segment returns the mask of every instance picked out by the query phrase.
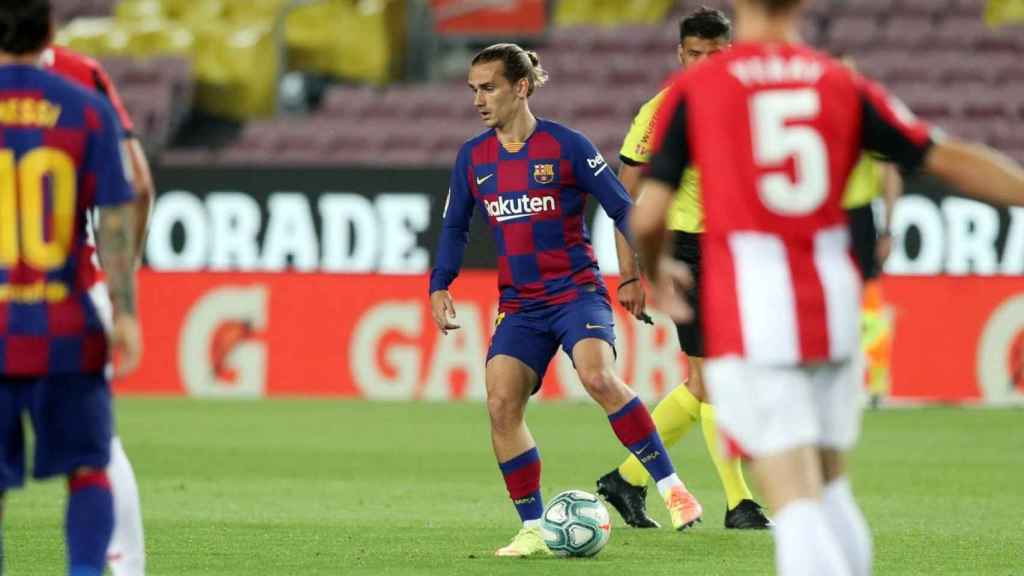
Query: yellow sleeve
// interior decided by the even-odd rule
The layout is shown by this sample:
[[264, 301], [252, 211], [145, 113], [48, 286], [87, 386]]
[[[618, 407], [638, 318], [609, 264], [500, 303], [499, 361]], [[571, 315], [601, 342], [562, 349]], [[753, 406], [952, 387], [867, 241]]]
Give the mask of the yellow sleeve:
[[620, 149], [620, 157], [634, 164], [645, 164], [649, 162], [651, 140], [653, 136], [655, 116], [663, 93], [659, 94], [643, 105], [635, 117]]

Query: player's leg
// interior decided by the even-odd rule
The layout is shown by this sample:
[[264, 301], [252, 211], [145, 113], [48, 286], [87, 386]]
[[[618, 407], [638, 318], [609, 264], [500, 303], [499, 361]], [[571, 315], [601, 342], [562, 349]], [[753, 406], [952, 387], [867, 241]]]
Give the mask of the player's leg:
[[2, 575], [5, 557], [3, 542], [3, 518], [5, 514], [5, 492], [23, 485], [25, 470], [25, 443], [22, 419], [22, 413], [26, 408], [26, 401], [35, 382], [25, 380], [13, 380], [0, 377], [0, 573]]
[[[721, 482], [726, 497], [727, 505], [724, 524], [727, 529], [766, 529], [771, 525], [761, 507], [754, 499], [744, 477], [741, 459], [724, 455], [721, 447], [714, 408], [708, 401], [707, 393], [704, 386], [704, 365], [703, 358], [698, 356], [689, 356], [690, 374], [685, 387], [695, 400], [699, 401], [699, 415], [706, 448]], [[699, 348], [703, 354], [702, 342]]]
[[[112, 441], [110, 449], [111, 457], [107, 472], [114, 498], [114, 531], [107, 554], [110, 569], [114, 576], [142, 576], [145, 572], [145, 557], [143, 528], [138, 487], [134, 472], [121, 443], [119, 438], [115, 436]], [[112, 308], [106, 283], [98, 282], [89, 291], [89, 296], [101, 322], [108, 332], [112, 327]]]
[[732, 456], [747, 455], [765, 498], [775, 513], [773, 535], [775, 540], [777, 573], [782, 576], [823, 574], [846, 576], [850, 574], [837, 538], [832, 533], [822, 501], [823, 479], [818, 447], [823, 434], [817, 409], [811, 368], [752, 366], [738, 359], [722, 359], [707, 363], [706, 381], [717, 410], [719, 427]]
[[863, 399], [861, 381], [862, 367], [858, 360], [835, 365], [822, 373], [822, 379], [815, 386], [825, 434], [824, 442], [827, 447], [820, 451], [824, 481], [823, 500], [827, 517], [833, 532], [838, 539], [851, 573], [855, 576], [866, 576], [871, 573], [873, 546], [869, 527], [863, 514], [856, 502], [846, 472], [846, 452], [854, 447], [859, 434]]
[[[646, 467], [631, 453], [618, 468], [602, 476], [597, 482], [597, 490], [619, 513], [628, 525], [640, 528], [656, 528], [660, 525], [647, 515], [646, 508], [647, 483], [651, 479]], [[670, 448], [685, 436], [700, 418], [700, 402], [681, 384], [657, 404], [651, 415], [656, 428], [666, 448]]]
[[36, 434], [36, 446], [34, 476], [40, 478], [62, 475], [67, 476], [69, 493], [65, 522], [65, 532], [70, 576], [100, 576], [105, 568], [107, 551], [114, 524], [113, 499], [106, 470], [109, 459], [112, 425], [110, 388], [103, 374], [89, 375], [52, 375], [44, 379], [32, 399], [30, 411]]
[[107, 553], [108, 563], [113, 576], [142, 576], [145, 572], [145, 553], [142, 520], [138, 486], [132, 466], [118, 437], [114, 437], [111, 444], [111, 459], [107, 469], [114, 500], [114, 530]]
[[497, 556], [526, 556], [550, 553], [541, 536], [540, 523], [544, 507], [540, 486], [541, 470], [540, 454], [525, 422], [525, 408], [530, 395], [539, 389], [540, 381], [557, 347], [550, 334], [524, 316], [516, 314], [505, 317], [496, 328], [488, 355], [485, 375], [492, 444], [509, 495], [522, 522], [523, 527], [509, 544], [496, 551]]
[[626, 448], [643, 464], [654, 480], [659, 492], [665, 500], [675, 529], [682, 530], [698, 521], [703, 513], [700, 505], [687, 491], [679, 478], [645, 405], [614, 371], [614, 318], [607, 298], [593, 293], [560, 308], [553, 322], [553, 329], [565, 352], [571, 357], [581, 382], [588, 393], [605, 410], [615, 434]]

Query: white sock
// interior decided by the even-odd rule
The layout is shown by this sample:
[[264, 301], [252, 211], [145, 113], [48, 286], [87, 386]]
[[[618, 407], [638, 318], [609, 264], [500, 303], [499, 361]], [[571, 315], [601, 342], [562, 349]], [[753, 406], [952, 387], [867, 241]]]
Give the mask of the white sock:
[[683, 486], [683, 483], [676, 473], [674, 473], [661, 479], [656, 484], [658, 490], [663, 499], [667, 500], [672, 488], [679, 486]]
[[816, 500], [804, 499], [791, 502], [775, 513], [773, 530], [776, 548], [776, 566], [778, 576], [852, 576], [844, 560], [840, 546], [830, 529], [823, 505]]
[[107, 470], [114, 501], [114, 530], [107, 553], [109, 567], [114, 576], [143, 576], [145, 572], [145, 557], [142, 520], [138, 488], [133, 470], [119, 439], [114, 436], [111, 446], [111, 459]]
[[840, 477], [829, 484], [824, 488], [823, 505], [830, 528], [838, 540], [848, 566], [853, 576], [870, 576], [872, 569], [872, 558], [873, 554], [870, 530], [862, 513], [855, 501], [849, 481], [846, 477]]
[[541, 519], [535, 519], [523, 521], [523, 526], [528, 529], [533, 528], [540, 528], [541, 524]]

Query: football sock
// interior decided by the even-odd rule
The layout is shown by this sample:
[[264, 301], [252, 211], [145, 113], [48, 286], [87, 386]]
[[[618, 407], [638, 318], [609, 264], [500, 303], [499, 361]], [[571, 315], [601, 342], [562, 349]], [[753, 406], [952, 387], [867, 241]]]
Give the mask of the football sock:
[[71, 576], [100, 576], [104, 569], [107, 549], [113, 529], [114, 518], [113, 511], [113, 499], [108, 478], [104, 470], [76, 476], [69, 479], [69, 496], [66, 516], [65, 535]]
[[[688, 433], [700, 416], [700, 403], [687, 388], [684, 384], [680, 384], [667, 396], [660, 401], [652, 413], [652, 419], [664, 445], [669, 448], [674, 445]], [[643, 464], [634, 456], [630, 455], [619, 468], [619, 472], [628, 483], [637, 486], [645, 486], [650, 476]]]
[[682, 484], [675, 472], [673, 465], [645, 405], [638, 397], [634, 398], [615, 413], [609, 415], [609, 420], [616, 435], [625, 447], [640, 461], [657, 484], [659, 491], [663, 496], [674, 486]]
[[804, 499], [790, 502], [775, 513], [773, 530], [776, 549], [776, 568], [778, 576], [852, 576], [844, 560], [840, 546], [829, 525], [823, 505], [819, 501], [812, 499]]
[[744, 478], [741, 461], [737, 458], [729, 458], [724, 455], [719, 443], [718, 432], [715, 420], [715, 412], [712, 406], [707, 403], [700, 404], [701, 425], [708, 452], [714, 464], [725, 492], [728, 510], [732, 510], [744, 499], [754, 499]]
[[868, 525], [860, 509], [854, 499], [849, 480], [844, 476], [831, 482], [825, 487], [823, 501], [824, 509], [830, 526], [840, 545], [850, 571], [853, 576], [868, 576], [871, 572], [872, 558], [873, 554], [871, 537]]
[[125, 453], [119, 438], [114, 437], [111, 446], [111, 459], [107, 469], [113, 495], [115, 520], [113, 533], [107, 555], [111, 572], [115, 576], [142, 576], [145, 572], [145, 559], [142, 517], [137, 482], [131, 465]]
[[510, 497], [525, 527], [531, 527], [539, 525], [539, 521], [543, 514], [543, 502], [540, 488], [541, 462], [538, 449], [534, 447], [521, 454], [509, 460], [499, 464]]

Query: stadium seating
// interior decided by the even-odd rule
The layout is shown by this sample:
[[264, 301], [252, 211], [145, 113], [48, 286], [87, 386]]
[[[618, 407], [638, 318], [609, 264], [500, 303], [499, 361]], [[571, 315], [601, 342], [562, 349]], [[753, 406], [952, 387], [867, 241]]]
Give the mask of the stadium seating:
[[[804, 34], [807, 41], [831, 52], [850, 55], [864, 74], [882, 81], [923, 117], [952, 132], [986, 141], [1022, 158], [1024, 142], [1006, 126], [1020, 126], [1024, 110], [1024, 29], [990, 31], [981, 20], [985, 0], [858, 0], [854, 2], [819, 1], [812, 3]], [[229, 164], [302, 162], [308, 164], [449, 165], [460, 142], [483, 130], [462, 77], [426, 84], [369, 86], [387, 76], [374, 77], [386, 64], [354, 63], [325, 48], [317, 53], [315, 47], [337, 29], [322, 16], [332, 9], [324, 6], [291, 18], [289, 32], [295, 63], [336, 74], [343, 66], [363, 83], [328, 86], [320, 106], [306, 118], [254, 121], [233, 144], [222, 150], [168, 151], [171, 163], [190, 159]], [[567, 123], [586, 132], [608, 158], [614, 157], [633, 112], [656, 92], [676, 66], [677, 17], [698, 4], [724, 6], [727, 2], [654, 0], [632, 3], [561, 0], [554, 13], [556, 24], [537, 48], [552, 80], [535, 94], [530, 104], [538, 115]], [[226, 73], [224, 60], [189, 65], [187, 59], [127, 60], [119, 56], [106, 62], [132, 105], [156, 134], [146, 136], [156, 147], [179, 126], [191, 94], [239, 105], [245, 101], [220, 89], [210, 93], [208, 79]], [[139, 21], [159, 10], [165, 18], [251, 22], [278, 11], [282, 0], [254, 0], [243, 10], [236, 0], [131, 0], [131, 8], [110, 0], [64, 1], [57, 2], [61, 15], [100, 16], [116, 10], [120, 19]], [[86, 20], [75, 37], [84, 46], [98, 45], [123, 51], [148, 50], [184, 41], [166, 31], [112, 28], [101, 21]], [[378, 34], [357, 19], [342, 18], [352, 28]], [[294, 125], [301, 126], [306, 137], [294, 139]], [[191, 79], [189, 69], [201, 79], [198, 85]], [[156, 94], [160, 85], [170, 96]], [[187, 25], [192, 34], [202, 26]], [[377, 42], [365, 35], [363, 42]]]

